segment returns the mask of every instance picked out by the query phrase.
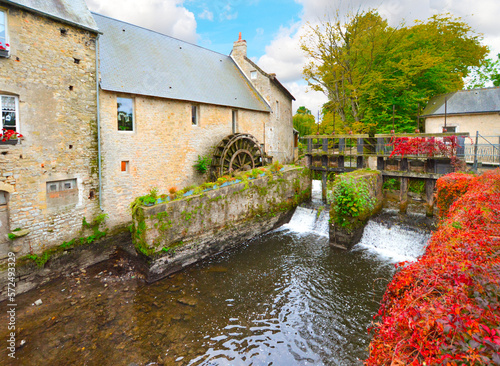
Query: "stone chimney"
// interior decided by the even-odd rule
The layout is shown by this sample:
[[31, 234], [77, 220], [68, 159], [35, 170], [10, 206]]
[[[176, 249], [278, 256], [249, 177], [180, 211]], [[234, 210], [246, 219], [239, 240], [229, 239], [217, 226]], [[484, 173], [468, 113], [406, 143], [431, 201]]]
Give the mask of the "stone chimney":
[[241, 36], [241, 32], [239, 32], [239, 38], [235, 43], [234, 41], [233, 48], [231, 54], [237, 61], [241, 62], [247, 54], [247, 44], [245, 40], [242, 40]]

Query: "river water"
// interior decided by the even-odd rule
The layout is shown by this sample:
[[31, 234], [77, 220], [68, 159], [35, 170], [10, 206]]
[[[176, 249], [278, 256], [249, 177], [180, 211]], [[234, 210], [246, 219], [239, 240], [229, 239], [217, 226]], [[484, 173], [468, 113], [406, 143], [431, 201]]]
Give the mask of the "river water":
[[[4, 347], [0, 361], [2, 365], [238, 365], [361, 365], [367, 353], [370, 337], [367, 331], [384, 291], [394, 272], [394, 264], [403, 260], [412, 261], [422, 254], [430, 233], [423, 216], [411, 216], [412, 227], [401, 223], [402, 218], [392, 211], [386, 211], [367, 225], [361, 241], [351, 252], [332, 250], [328, 244], [328, 213], [318, 200], [318, 182], [315, 182], [313, 202], [307, 207], [298, 207], [289, 224], [251, 241], [237, 249], [220, 255], [148, 286], [125, 259], [120, 259], [84, 270], [17, 297], [16, 340], [25, 344], [16, 351], [16, 360], [9, 359]], [[7, 328], [2, 326], [0, 339], [7, 339]], [[41, 306], [33, 305], [37, 299], [43, 300]]]

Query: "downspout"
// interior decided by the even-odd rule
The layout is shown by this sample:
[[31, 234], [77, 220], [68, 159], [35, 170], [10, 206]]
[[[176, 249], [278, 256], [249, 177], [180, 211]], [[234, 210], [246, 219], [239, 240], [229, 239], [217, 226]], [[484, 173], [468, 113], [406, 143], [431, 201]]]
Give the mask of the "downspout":
[[101, 211], [104, 211], [102, 205], [102, 175], [101, 152], [101, 145], [100, 122], [100, 76], [99, 53], [99, 34], [97, 34], [96, 41], [96, 49], [95, 47], [96, 55], [96, 86], [97, 108], [97, 125], [98, 159], [98, 169], [99, 189], [99, 193], [98, 197], [99, 201], [99, 207]]

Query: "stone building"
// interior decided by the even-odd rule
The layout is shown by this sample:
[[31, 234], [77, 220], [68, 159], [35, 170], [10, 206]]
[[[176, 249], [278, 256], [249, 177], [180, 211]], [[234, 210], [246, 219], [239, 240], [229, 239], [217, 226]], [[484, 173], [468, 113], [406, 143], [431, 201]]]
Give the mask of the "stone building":
[[455, 92], [436, 96], [429, 101], [422, 115], [425, 119], [425, 131], [428, 133], [441, 133], [446, 123], [446, 128], [448, 132], [468, 132], [471, 136], [475, 135], [477, 130], [482, 136], [500, 136], [500, 87], [487, 88], [467, 90], [462, 90]]
[[103, 35], [99, 38], [100, 76], [99, 104], [103, 159], [102, 176], [102, 207], [109, 216], [108, 224], [115, 226], [130, 223], [129, 205], [134, 198], [145, 194], [154, 187], [165, 194], [171, 187], [182, 188], [189, 185], [202, 183], [203, 177], [192, 167], [199, 156], [212, 156], [214, 148], [223, 138], [233, 133], [249, 133], [255, 137], [267, 153], [280, 162], [291, 162], [293, 158], [292, 96], [279, 82], [274, 75], [267, 75], [246, 57], [246, 42], [238, 40], [230, 57], [139, 27], [103, 16], [94, 13], [94, 19]]
[[[10, 250], [22, 255], [29, 253], [39, 253], [48, 248], [78, 236], [84, 216], [89, 221], [100, 211], [96, 193], [98, 189], [97, 157], [96, 40], [98, 30], [84, 0], [0, 0], [0, 97], [3, 137], [13, 134], [14, 139], [0, 142], [0, 258], [4, 259]], [[19, 238], [8, 240], [8, 233]]]
[[275, 74], [268, 74], [247, 57], [247, 46], [246, 41], [241, 39], [241, 32], [239, 38], [234, 44], [231, 56], [236, 62], [241, 70], [272, 108], [272, 112], [265, 126], [265, 140], [267, 153], [281, 162], [290, 162], [294, 160], [294, 146], [293, 121], [292, 101], [296, 98], [280, 83]]

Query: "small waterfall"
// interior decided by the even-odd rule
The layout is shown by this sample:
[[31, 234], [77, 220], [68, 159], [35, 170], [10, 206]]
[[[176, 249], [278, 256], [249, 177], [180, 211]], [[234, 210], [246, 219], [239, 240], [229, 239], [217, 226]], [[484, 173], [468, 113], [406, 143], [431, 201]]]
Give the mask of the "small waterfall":
[[327, 208], [322, 201], [321, 181], [317, 180], [312, 180], [312, 188], [311, 203], [306, 206], [308, 207], [297, 207], [293, 216], [289, 223], [283, 226], [282, 228], [298, 234], [314, 234], [320, 236], [324, 236], [328, 237], [328, 229], [329, 213]]
[[363, 250], [367, 252], [389, 260], [393, 262], [412, 261], [416, 261], [425, 251], [426, 245], [431, 235], [429, 224], [425, 223], [424, 228], [418, 227], [420, 223], [424, 222], [426, 219], [424, 215], [413, 214], [402, 220], [395, 212], [386, 210], [378, 217], [369, 221], [364, 230], [363, 235], [360, 241], [352, 250]]
[[297, 207], [293, 216], [289, 223], [282, 226], [282, 229], [286, 229], [292, 232], [300, 234], [314, 234], [320, 236], [328, 236], [328, 226], [329, 214], [326, 209], [319, 209], [301, 207]]
[[[380, 258], [391, 262], [414, 261], [425, 252], [426, 244], [430, 237], [431, 226], [424, 215], [411, 214], [402, 218], [395, 210], [384, 210], [382, 214], [370, 220], [364, 230], [362, 238], [358, 244], [354, 246], [353, 251], [362, 251], [370, 255], [374, 255]], [[321, 200], [321, 181], [313, 179], [312, 192], [312, 201], [305, 207], [297, 207], [295, 212], [290, 222], [280, 228], [301, 235], [313, 235], [325, 237], [329, 237], [329, 209]]]

